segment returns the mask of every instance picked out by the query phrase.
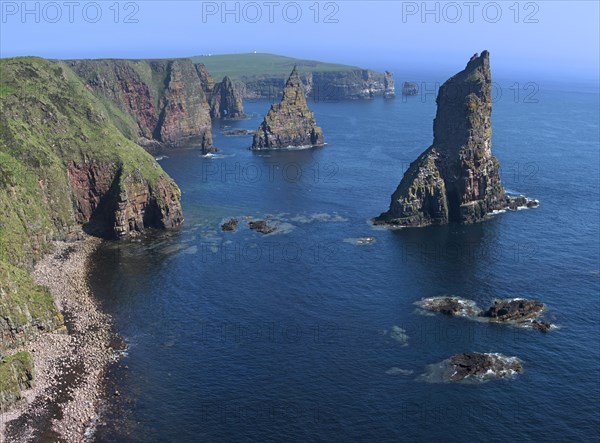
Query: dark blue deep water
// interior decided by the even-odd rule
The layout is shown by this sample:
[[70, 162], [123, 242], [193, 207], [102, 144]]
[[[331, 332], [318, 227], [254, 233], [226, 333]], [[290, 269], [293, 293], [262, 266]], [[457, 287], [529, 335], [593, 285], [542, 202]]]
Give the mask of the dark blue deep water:
[[[537, 103], [525, 103], [507, 91], [493, 106], [493, 149], [500, 162], [505, 188], [541, 200], [540, 208], [501, 214], [482, 224], [391, 231], [372, 227], [367, 220], [385, 210], [405, 168], [432, 142], [433, 96], [408, 100], [325, 103], [310, 103], [329, 145], [320, 149], [260, 154], [247, 151], [252, 136], [226, 137], [215, 127], [215, 144], [222, 150], [217, 157], [204, 158], [195, 150], [173, 151], [160, 163], [182, 188], [186, 224], [180, 231], [126, 243], [106, 243], [95, 255], [96, 266], [90, 278], [98, 299], [129, 346], [126, 356], [110, 371], [109, 396], [117, 389], [121, 395], [110, 399], [96, 435], [97, 441], [215, 442], [238, 441], [593, 441], [600, 433], [599, 342], [599, 94], [540, 89]], [[451, 293], [487, 306], [497, 297], [537, 298], [548, 305], [550, 320], [561, 327], [548, 334], [414, 312], [416, 299]], [[523, 359], [525, 372], [515, 379], [478, 384], [432, 384], [417, 379], [427, 366], [464, 351], [497, 352]], [[267, 236], [247, 230], [243, 221], [237, 233], [222, 233], [218, 225], [231, 216], [271, 217], [279, 232]], [[270, 103], [260, 101], [244, 103], [253, 118], [226, 124], [255, 130]], [[404, 329], [409, 338], [407, 347], [389, 334], [394, 325]], [[357, 245], [353, 239], [374, 236], [375, 244]]]

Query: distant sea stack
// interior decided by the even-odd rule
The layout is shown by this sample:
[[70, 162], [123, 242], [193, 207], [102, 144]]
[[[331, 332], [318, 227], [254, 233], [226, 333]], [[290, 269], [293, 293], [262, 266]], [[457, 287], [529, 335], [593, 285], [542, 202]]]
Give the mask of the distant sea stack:
[[500, 181], [498, 160], [491, 153], [491, 110], [492, 106], [491, 91], [491, 75], [488, 51], [483, 51], [479, 57], [476, 53], [469, 61], [465, 69], [446, 81], [440, 88], [437, 99], [437, 113], [434, 122], [434, 143], [411, 164], [398, 187], [392, 196], [389, 210], [375, 219], [373, 223], [397, 226], [421, 226], [445, 224], [450, 222], [471, 223], [485, 219], [492, 211], [520, 206], [537, 206], [537, 202], [523, 197], [507, 197]]
[[324, 140], [321, 128], [317, 126], [313, 113], [308, 108], [304, 90], [296, 67], [295, 66], [285, 86], [281, 103], [272, 105], [264, 120], [255, 133], [251, 150], [281, 149], [291, 147], [307, 147], [324, 145]]
[[406, 81], [408, 82], [404, 82], [403, 86], [402, 93], [405, 96], [414, 96], [418, 94], [418, 85], [414, 82], [410, 82]]
[[241, 94], [235, 89], [233, 84], [229, 77], [225, 76], [221, 82], [216, 84], [214, 87], [210, 101], [211, 115], [212, 119], [222, 119], [220, 118], [236, 119], [245, 118], [246, 116], [243, 109], [243, 102]]
[[384, 93], [383, 95], [385, 99], [390, 99], [395, 97], [395, 85], [393, 75], [390, 71], [385, 71], [384, 76]]

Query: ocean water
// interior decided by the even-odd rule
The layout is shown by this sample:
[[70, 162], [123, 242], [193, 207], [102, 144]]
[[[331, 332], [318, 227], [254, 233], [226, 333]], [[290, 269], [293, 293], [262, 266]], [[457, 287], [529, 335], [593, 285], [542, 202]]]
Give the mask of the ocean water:
[[[493, 151], [500, 161], [505, 188], [541, 200], [540, 208], [500, 214], [481, 224], [391, 231], [371, 226], [367, 220], [385, 210], [405, 168], [431, 143], [434, 97], [358, 102], [310, 102], [328, 143], [325, 148], [259, 154], [247, 150], [252, 136], [223, 136], [215, 126], [215, 143], [222, 151], [209, 159], [190, 149], [171, 152], [160, 163], [182, 188], [186, 222], [182, 230], [124, 243], [106, 243], [96, 254], [90, 281], [103, 308], [113, 316], [115, 328], [129, 345], [125, 356], [109, 373], [108, 402], [95, 435], [96, 441], [218, 442], [233, 441], [529, 441], [597, 441], [600, 432], [599, 339], [600, 312], [599, 223], [599, 94], [540, 89], [537, 103], [526, 103], [507, 93], [493, 105]], [[548, 305], [548, 316], [560, 329], [546, 333], [419, 313], [413, 303], [421, 298], [452, 293], [487, 307], [500, 297], [537, 298]], [[514, 379], [475, 384], [430, 383], [420, 378], [427, 366], [464, 351], [496, 352], [521, 358], [526, 372]], [[270, 105], [265, 101], [245, 102], [250, 119], [225, 124], [237, 128], [255, 129]], [[247, 230], [244, 216], [270, 220], [279, 230], [267, 236]], [[218, 226], [230, 216], [242, 221], [236, 233], [223, 233]], [[356, 240], [365, 237], [375, 238], [366, 245]]]

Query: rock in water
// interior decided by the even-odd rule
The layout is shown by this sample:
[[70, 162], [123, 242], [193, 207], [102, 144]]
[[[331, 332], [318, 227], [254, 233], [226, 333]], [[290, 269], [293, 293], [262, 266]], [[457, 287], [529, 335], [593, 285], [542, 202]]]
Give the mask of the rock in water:
[[276, 228], [268, 225], [266, 221], [262, 220], [257, 220], [259, 221], [251, 221], [247, 224], [251, 230], [254, 230], [263, 234], [269, 234], [276, 231]]
[[210, 101], [211, 117], [215, 119], [225, 118], [234, 119], [244, 118], [247, 116], [244, 113], [242, 96], [235, 88], [229, 77], [225, 76], [222, 81], [214, 86]]
[[444, 296], [440, 297], [432, 297], [423, 299], [415, 303], [415, 304], [423, 309], [434, 312], [438, 312], [446, 315], [453, 316], [472, 317], [479, 314], [480, 310], [475, 303], [471, 300], [462, 299], [457, 297], [449, 297]]
[[469, 61], [465, 69], [446, 81], [440, 88], [437, 99], [437, 113], [434, 122], [434, 140], [432, 145], [411, 164], [398, 187], [392, 196], [389, 210], [375, 219], [374, 223], [398, 226], [425, 226], [452, 222], [471, 223], [485, 219], [492, 211], [507, 208], [511, 199], [506, 196], [500, 180], [498, 160], [491, 153], [491, 114], [492, 102], [491, 93], [492, 83], [488, 52], [484, 50], [479, 57], [476, 53]]
[[308, 108], [304, 90], [296, 67], [295, 66], [285, 86], [281, 102], [273, 105], [255, 134], [252, 147], [253, 150], [277, 149], [292, 147], [302, 147], [319, 146], [324, 144], [322, 129], [316, 125], [314, 115]]
[[405, 96], [413, 96], [418, 95], [418, 85], [414, 82], [410, 82], [406, 81], [408, 82], [404, 82], [403, 86], [402, 93]]
[[515, 357], [508, 357], [498, 354], [489, 353], [467, 352], [468, 353], [457, 354], [450, 358], [450, 364], [453, 367], [454, 371], [450, 377], [450, 381], [459, 381], [471, 377], [482, 379], [509, 377], [523, 372], [523, 367], [521, 361]]
[[495, 301], [493, 306], [483, 313], [481, 315], [494, 321], [503, 322], [507, 322], [514, 321], [519, 322], [532, 319], [539, 317], [546, 307], [542, 302], [534, 300], [520, 299], [500, 299]]
[[227, 221], [221, 225], [221, 229], [226, 232], [231, 232], [236, 231], [239, 222], [236, 218], [232, 218]]

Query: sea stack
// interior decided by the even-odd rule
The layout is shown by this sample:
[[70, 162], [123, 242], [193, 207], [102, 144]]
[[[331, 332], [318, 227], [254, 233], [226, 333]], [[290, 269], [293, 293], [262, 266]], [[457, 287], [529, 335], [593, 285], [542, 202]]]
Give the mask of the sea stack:
[[405, 81], [403, 85], [402, 94], [405, 96], [413, 96], [418, 95], [418, 85], [414, 82]]
[[260, 150], [281, 149], [295, 147], [308, 147], [324, 145], [322, 129], [316, 125], [314, 114], [308, 108], [303, 86], [295, 66], [285, 85], [281, 102], [272, 105], [264, 120], [255, 133], [251, 149]]
[[[440, 87], [437, 99], [437, 113], [433, 125], [434, 137], [433, 144], [410, 165], [397, 189], [392, 196], [389, 210], [375, 219], [373, 223], [397, 226], [422, 226], [446, 224], [450, 222], [471, 223], [483, 220], [493, 211], [512, 207], [516, 198], [506, 196], [500, 180], [498, 160], [491, 153], [491, 115], [492, 103], [491, 92], [492, 84], [488, 50], [479, 55], [475, 54], [469, 61], [465, 69], [448, 80]], [[537, 202], [522, 197], [524, 206], [536, 206]]]
[[390, 99], [395, 97], [395, 84], [393, 75], [394, 74], [389, 71], [385, 71], [384, 74], [384, 90], [383, 97], [386, 99]]
[[229, 77], [225, 76], [222, 81], [222, 82], [215, 84], [210, 101], [210, 106], [211, 118], [216, 119], [226, 118], [229, 119], [238, 119], [247, 117], [244, 113], [242, 96], [235, 88]]

